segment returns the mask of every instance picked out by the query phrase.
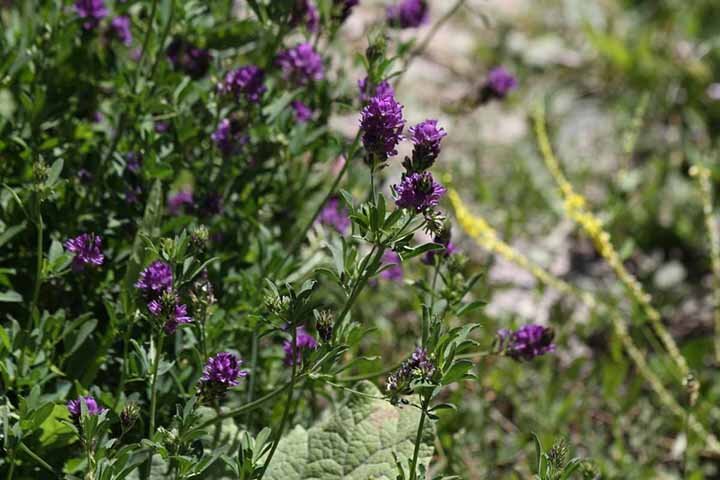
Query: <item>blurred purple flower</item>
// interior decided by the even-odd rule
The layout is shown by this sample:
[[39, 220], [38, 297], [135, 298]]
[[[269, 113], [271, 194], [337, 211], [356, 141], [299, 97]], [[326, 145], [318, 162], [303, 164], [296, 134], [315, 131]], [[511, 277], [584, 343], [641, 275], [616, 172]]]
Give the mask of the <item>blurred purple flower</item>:
[[101, 236], [90, 233], [84, 233], [74, 238], [68, 239], [65, 243], [65, 248], [70, 252], [75, 254], [72, 263], [72, 269], [77, 272], [83, 270], [86, 265], [93, 265], [98, 266], [102, 265], [105, 259], [102, 250], [102, 240]]
[[75, 421], [79, 420], [82, 414], [82, 410], [81, 403], [85, 405], [88, 416], [96, 416], [108, 411], [106, 408], [102, 408], [92, 396], [82, 396], [77, 399], [69, 401], [66, 406], [70, 415]]
[[296, 0], [296, 5], [291, 18], [290, 23], [294, 26], [299, 24], [304, 21], [308, 31], [315, 33], [318, 31], [319, 25], [319, 14], [315, 5], [309, 0]]
[[351, 224], [347, 209], [342, 206], [338, 198], [330, 198], [323, 207], [318, 216], [317, 221], [323, 225], [332, 227], [340, 233], [344, 235], [347, 231]]
[[183, 324], [191, 323], [193, 319], [187, 314], [187, 306], [183, 304], [176, 304], [168, 316], [163, 327], [164, 332], [169, 335], [174, 334], [179, 326]]
[[126, 190], [124, 195], [125, 201], [129, 204], [135, 204], [139, 202], [140, 196], [142, 194], [142, 190], [140, 186], [129, 186]]
[[177, 192], [169, 197], [167, 207], [168, 213], [173, 216], [180, 215], [185, 207], [192, 207], [194, 203], [193, 194], [191, 190], [184, 189]]
[[267, 89], [264, 84], [264, 71], [255, 65], [247, 65], [230, 71], [225, 76], [224, 80], [220, 85], [220, 91], [226, 94], [233, 94], [237, 97], [244, 95], [248, 102], [258, 103], [264, 93]]
[[173, 66], [175, 70], [181, 71], [188, 75], [194, 79], [198, 79], [204, 76], [209, 69], [212, 56], [207, 50], [198, 47], [191, 43], [179, 38], [175, 38], [171, 42], [166, 51], [167, 57]]
[[392, 95], [378, 96], [372, 97], [361, 113], [360, 126], [362, 132], [362, 139], [364, 147], [369, 154], [376, 156], [382, 161], [397, 154], [396, 147], [402, 138], [402, 131], [405, 124], [402, 114], [403, 106], [398, 103]]
[[77, 175], [79, 182], [86, 185], [91, 184], [94, 179], [94, 175], [88, 170], [84, 168], [82, 168], [78, 170]]
[[499, 350], [514, 359], [528, 361], [533, 359], [538, 356], [555, 351], [555, 346], [552, 342], [554, 338], [554, 333], [552, 329], [536, 324], [529, 324], [523, 326], [514, 332], [504, 329], [498, 330]]
[[401, 208], [413, 210], [419, 213], [438, 205], [441, 197], [445, 194], [446, 190], [443, 186], [434, 180], [430, 172], [425, 171], [420, 173], [414, 173], [404, 176], [400, 184], [394, 185], [394, 189], [396, 193], [396, 205]]
[[304, 350], [312, 350], [316, 349], [318, 345], [316, 339], [304, 329], [305, 328], [301, 326], [296, 329], [295, 355], [293, 358], [293, 348], [291, 339], [284, 341], [283, 348], [285, 355], [284, 363], [287, 365], [291, 365], [302, 362], [302, 355]]
[[223, 209], [223, 197], [221, 193], [215, 192], [210, 192], [205, 195], [200, 203], [199, 207], [199, 211], [200, 215], [207, 217], [207, 216], [218, 215], [222, 213]]
[[170, 128], [170, 124], [166, 121], [159, 120], [154, 122], [154, 131], [159, 134], [163, 134], [168, 132]]
[[394, 96], [394, 88], [385, 80], [381, 81], [373, 90], [372, 92], [368, 92], [368, 84], [369, 80], [367, 76], [364, 79], [358, 80], [358, 86], [360, 99], [361, 103], [365, 104], [373, 97]]
[[240, 123], [234, 119], [225, 118], [221, 120], [217, 128], [211, 136], [211, 138], [220, 151], [226, 156], [236, 153], [248, 140], [247, 135], [242, 135]]
[[111, 22], [111, 28], [114, 35], [117, 39], [127, 46], [131, 45], [133, 40], [131, 29], [131, 22], [129, 16], [116, 16]]
[[77, 0], [74, 5], [75, 12], [77, 13], [78, 17], [84, 20], [83, 27], [86, 30], [91, 30], [97, 27], [100, 21], [108, 15], [108, 11], [103, 0]]
[[418, 27], [426, 23], [429, 17], [429, 10], [427, 1], [423, 0], [401, 0], [399, 4], [387, 8], [387, 18], [390, 25], [397, 28], [413, 28]]
[[333, 0], [333, 5], [337, 12], [337, 18], [341, 23], [345, 21], [351, 14], [353, 9], [358, 5], [360, 0]]
[[294, 115], [296, 120], [300, 123], [305, 123], [311, 119], [313, 115], [313, 111], [305, 104], [301, 101], [297, 100], [291, 101], [291, 106], [294, 111]]
[[137, 175], [140, 171], [142, 166], [143, 157], [141, 153], [137, 152], [129, 152], [125, 155], [126, 163], [126, 169], [133, 174]]
[[487, 101], [491, 98], [495, 98], [502, 99], [506, 97], [509, 92], [517, 87], [517, 79], [503, 67], [498, 67], [491, 70], [489, 73], [481, 95], [483, 100]]
[[301, 43], [295, 47], [285, 50], [278, 55], [277, 62], [283, 73], [283, 77], [287, 80], [299, 85], [306, 85], [314, 81], [321, 81], [324, 77], [324, 68], [322, 59], [309, 43]]
[[393, 265], [385, 269], [380, 273], [380, 277], [386, 280], [397, 282], [402, 281], [404, 275], [401, 258], [397, 253], [391, 250], [384, 251], [382, 258], [383, 266]]

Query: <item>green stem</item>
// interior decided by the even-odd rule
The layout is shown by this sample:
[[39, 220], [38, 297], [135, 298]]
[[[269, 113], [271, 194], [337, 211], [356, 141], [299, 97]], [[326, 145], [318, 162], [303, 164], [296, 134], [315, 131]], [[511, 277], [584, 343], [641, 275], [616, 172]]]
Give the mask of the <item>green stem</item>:
[[[291, 386], [290, 382], [261, 397], [250, 403], [244, 405], [234, 410], [224, 413], [222, 413], [216, 417], [208, 420], [201, 424], [199, 428], [202, 429], [228, 418], [233, 418], [259, 407], [259, 406], [281, 394]], [[301, 374], [298, 378], [302, 378]]]
[[[359, 275], [360, 275], [352, 287], [350, 295], [341, 312], [335, 319], [333, 330], [333, 337], [335, 336], [344, 319], [345, 318], [369, 279], [371, 270], [369, 266], [377, 263], [380, 257], [384, 252], [384, 247], [378, 247], [378, 245], [373, 245], [373, 247], [369, 254], [364, 258], [359, 271]], [[372, 261], [370, 262], [371, 257], [372, 257]]]
[[296, 380], [296, 372], [299, 361], [297, 354], [297, 328], [295, 323], [295, 319], [293, 319], [292, 346], [292, 365], [290, 385], [286, 402], [284, 409], [282, 418], [274, 439], [273, 444], [259, 478], [258, 480], [262, 480], [264, 476], [281, 439], [283, 430], [288, 419], [291, 408]]
[[466, 0], [458, 0], [453, 7], [444, 14], [434, 25], [418, 46], [418, 47], [413, 50], [404, 64], [402, 72], [398, 75], [394, 85], [395, 90], [397, 91], [400, 84], [411, 63], [420, 55], [424, 52], [441, 27], [463, 6]]
[[8, 480], [13, 480], [14, 473], [15, 467], [16, 449], [12, 449], [9, 460], [10, 465], [8, 474], [7, 479]]
[[28, 328], [29, 330], [33, 323], [33, 313], [37, 306], [42, 279], [43, 253], [43, 241], [44, 225], [42, 215], [40, 211], [39, 199], [37, 207], [38, 211], [36, 220], [37, 234], [36, 257], [36, 270], [34, 287], [29, 320]]
[[421, 408], [421, 415], [418, 427], [414, 448], [413, 458], [412, 458], [410, 474], [410, 480], [417, 480], [417, 461], [418, 463], [420, 445], [422, 440], [422, 436], [426, 414], [430, 401], [430, 397], [428, 394], [424, 399]]
[[51, 472], [56, 476], [57, 475], [52, 466], [50, 465], [44, 460], [29, 448], [24, 442], [20, 442], [19, 445], [20, 449], [22, 450], [31, 458], [37, 463], [46, 469]]
[[313, 224], [323, 208], [336, 191], [340, 182], [346, 173], [359, 147], [360, 138], [360, 133], [359, 131], [345, 158], [345, 163], [340, 171], [335, 178], [330, 188], [306, 224], [301, 230], [299, 234], [295, 239], [289, 250], [290, 255], [294, 254], [302, 243]]
[[[253, 332], [251, 339], [251, 348], [250, 373], [247, 385], [246, 401], [248, 404], [252, 403], [254, 392], [255, 380], [257, 368], [258, 344], [258, 336], [256, 332]], [[244, 421], [245, 425], [247, 425], [249, 421], [249, 411], [245, 416]]]
[[148, 438], [152, 438], [152, 436], [155, 432], [155, 427], [157, 399], [157, 384], [158, 370], [164, 342], [164, 335], [160, 332], [156, 348], [152, 369], [151, 392], [150, 418]]

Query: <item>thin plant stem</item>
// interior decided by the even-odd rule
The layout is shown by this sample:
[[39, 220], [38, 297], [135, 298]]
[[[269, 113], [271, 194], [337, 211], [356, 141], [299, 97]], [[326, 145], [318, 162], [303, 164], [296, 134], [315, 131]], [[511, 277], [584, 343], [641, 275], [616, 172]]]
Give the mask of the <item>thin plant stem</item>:
[[[263, 404], [281, 394], [291, 386], [290, 381], [284, 385], [263, 396], [232, 411], [221, 413], [217, 416], [204, 422], [199, 428], [203, 429], [209, 426], [228, 418], [233, 418], [257, 408]], [[303, 375], [299, 375], [298, 378], [302, 378]]]
[[[248, 404], [253, 402], [254, 390], [257, 367], [258, 347], [258, 336], [256, 332], [253, 332], [251, 339], [251, 348], [250, 371], [249, 379], [247, 385], [246, 401]], [[244, 423], [247, 425], [249, 421], [249, 412], [245, 414]]]
[[336, 192], [339, 184], [349, 168], [355, 154], [359, 147], [360, 135], [359, 131], [345, 158], [345, 162], [343, 166], [336, 176], [328, 191], [316, 208], [313, 214], [301, 230], [289, 249], [290, 256], [295, 254], [307, 235], [307, 233], [310, 229], [318, 216], [328, 201]]
[[417, 480], [417, 466], [419, 455], [420, 445], [422, 440], [422, 436], [426, 414], [430, 401], [430, 395], [426, 395], [422, 403], [419, 423], [415, 441], [413, 456], [410, 467], [410, 480]]
[[151, 390], [150, 418], [148, 438], [151, 438], [155, 431], [157, 395], [157, 381], [159, 365], [164, 342], [164, 335], [159, 332], [152, 369]]
[[17, 449], [13, 449], [11, 452], [9, 459], [9, 465], [10, 463], [9, 471], [7, 476], [7, 480], [13, 480], [14, 472], [15, 468], [16, 450]]
[[413, 61], [425, 51], [430, 43], [442, 26], [454, 16], [465, 3], [466, 0], [458, 0], [431, 28], [427, 35], [423, 39], [416, 49], [412, 50], [404, 64], [402, 71], [396, 78], [394, 86], [396, 92], [405, 74], [408, 70]]
[[259, 480], [263, 478], [278, 446], [291, 409], [296, 380], [297, 365], [299, 361], [297, 354], [297, 327], [293, 318], [292, 337], [292, 364], [290, 385], [286, 402], [280, 424], [274, 438], [272, 447], [268, 455], [264, 466], [260, 475]]

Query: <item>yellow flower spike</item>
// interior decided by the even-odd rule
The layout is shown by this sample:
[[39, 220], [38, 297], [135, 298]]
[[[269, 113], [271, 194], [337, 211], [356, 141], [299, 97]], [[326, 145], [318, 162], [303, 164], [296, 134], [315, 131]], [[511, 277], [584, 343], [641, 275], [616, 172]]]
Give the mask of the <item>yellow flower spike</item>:
[[693, 165], [689, 172], [691, 176], [696, 178], [698, 183], [700, 197], [702, 202], [705, 225], [708, 232], [711, 261], [713, 273], [714, 315], [714, 321], [715, 335], [714, 342], [716, 362], [720, 363], [720, 240], [717, 229], [716, 223], [713, 217], [713, 190], [711, 180], [711, 173], [709, 169], [701, 165]]
[[674, 340], [662, 323], [661, 314], [651, 305], [651, 296], [644, 291], [642, 286], [632, 274], [628, 272], [611, 242], [609, 233], [604, 231], [600, 220], [589, 211], [586, 200], [580, 194], [576, 193], [562, 172], [560, 165], [553, 152], [546, 129], [544, 118], [544, 109], [539, 106], [534, 115], [535, 131], [539, 149], [543, 158], [546, 167], [554, 179], [563, 197], [566, 214], [583, 229], [593, 242], [600, 255], [604, 258], [629, 293], [633, 300], [639, 305], [645, 316], [649, 319], [653, 329], [667, 350], [671, 358], [680, 371], [683, 378], [688, 376], [689, 370], [686, 360], [681, 354]]
[[[496, 231], [482, 218], [471, 214], [454, 188], [452, 188], [449, 176], [444, 176], [444, 181], [448, 189], [448, 196], [459, 225], [478, 245], [491, 253], [500, 256], [531, 273], [538, 281], [565, 294], [574, 296], [591, 309], [606, 308], [591, 293], [582, 290], [553, 275], [500, 239]], [[638, 372], [655, 393], [662, 404], [673, 414], [687, 423], [689, 428], [704, 440], [707, 448], [715, 453], [720, 455], [720, 444], [715, 436], [707, 431], [694, 415], [685, 412], [679, 404], [649, 367], [643, 355], [633, 341], [627, 330], [627, 326], [620, 316], [614, 313], [609, 314], [615, 330], [630, 358], [636, 366]]]

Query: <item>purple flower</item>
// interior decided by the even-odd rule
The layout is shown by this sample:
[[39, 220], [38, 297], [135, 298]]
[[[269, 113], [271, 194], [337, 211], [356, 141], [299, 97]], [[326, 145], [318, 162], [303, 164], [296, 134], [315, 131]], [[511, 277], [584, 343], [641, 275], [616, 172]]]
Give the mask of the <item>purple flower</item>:
[[157, 259], [142, 271], [138, 280], [135, 284], [135, 287], [143, 291], [146, 297], [151, 298], [156, 298], [165, 291], [171, 289], [173, 281], [173, 274], [170, 265], [165, 262]]
[[91, 396], [82, 396], [77, 399], [68, 401], [66, 405], [70, 415], [75, 421], [79, 420], [82, 414], [81, 402], [85, 405], [88, 416], [96, 416], [108, 411], [108, 409], [100, 407], [97, 401]]
[[137, 174], [141, 171], [143, 157], [141, 153], [135, 152], [130, 152], [125, 155], [126, 163], [126, 169], [133, 174]]
[[234, 354], [227, 352], [221, 352], [209, 358], [204, 367], [202, 376], [199, 383], [199, 388], [202, 396], [206, 399], [212, 402], [222, 398], [228, 389], [239, 384], [239, 378], [247, 376], [248, 372], [240, 368], [243, 362]]
[[129, 204], [136, 204], [139, 200], [141, 193], [142, 195], [142, 190], [140, 186], [129, 186], [126, 190], [124, 195], [125, 201]]
[[397, 282], [402, 281], [404, 275], [400, 256], [395, 252], [391, 250], [387, 250], [382, 257], [383, 266], [391, 265], [386, 268], [380, 273], [380, 277], [386, 280]]
[[217, 128], [211, 136], [211, 138], [223, 155], [230, 155], [238, 152], [241, 147], [248, 141], [248, 136], [242, 134], [240, 123], [234, 119], [225, 118], [221, 120]]
[[517, 79], [512, 75], [503, 67], [498, 67], [491, 70], [481, 92], [481, 101], [485, 102], [493, 98], [503, 99], [509, 92], [517, 87]]
[[208, 51], [200, 48], [191, 43], [179, 38], [174, 38], [166, 50], [167, 57], [172, 64], [175, 70], [181, 71], [188, 75], [194, 79], [198, 79], [204, 76], [208, 71], [212, 57]]
[[554, 333], [552, 329], [536, 324], [529, 324], [523, 326], [513, 333], [505, 329], [498, 330], [499, 350], [514, 359], [528, 361], [533, 359], [538, 356], [555, 351], [555, 346], [552, 342], [554, 337]]
[[132, 41], [131, 22], [129, 16], [116, 16], [111, 22], [111, 28], [113, 33], [116, 37], [120, 41], [127, 46], [131, 45]]
[[180, 214], [185, 206], [191, 207], [194, 203], [192, 191], [184, 189], [172, 195], [168, 199], [168, 203], [167, 208], [169, 214], [175, 216]]
[[340, 233], [344, 235], [350, 227], [351, 223], [349, 218], [347, 209], [342, 207], [338, 198], [330, 198], [323, 207], [320, 213], [319, 213], [317, 221], [323, 225], [332, 227]]
[[316, 339], [305, 330], [301, 325], [296, 331], [295, 354], [293, 358], [293, 348], [291, 339], [284, 341], [283, 348], [285, 355], [284, 363], [290, 366], [296, 363], [301, 363], [303, 350], [312, 350], [316, 349], [318, 345]]
[[183, 304], [176, 304], [172, 310], [168, 315], [163, 327], [164, 332], [169, 335], [174, 334], [179, 326], [183, 324], [191, 323], [193, 319], [187, 312], [187, 306]]
[[90, 233], [84, 233], [74, 238], [68, 239], [65, 243], [65, 248], [75, 255], [72, 262], [72, 269], [77, 272], [83, 270], [86, 265], [92, 265], [99, 266], [103, 264], [105, 258], [102, 251], [102, 240], [101, 236]]
[[299, 85], [306, 85], [314, 81], [321, 81], [324, 77], [324, 68], [322, 59], [309, 43], [301, 43], [295, 47], [286, 50], [278, 54], [277, 63], [283, 71], [283, 77], [287, 80]]
[[362, 132], [362, 139], [364, 147], [370, 155], [377, 156], [382, 162], [389, 157], [397, 154], [396, 147], [402, 138], [402, 131], [405, 124], [402, 114], [402, 107], [391, 94], [383, 96], [378, 95], [370, 99], [369, 103], [363, 109], [361, 114], [360, 125]]
[[91, 184], [94, 179], [94, 175], [88, 170], [84, 168], [82, 168], [78, 170], [77, 175], [79, 182], [86, 185]]
[[394, 189], [396, 194], [396, 205], [401, 208], [413, 210], [419, 213], [438, 205], [441, 197], [445, 194], [446, 190], [443, 186], [434, 180], [430, 172], [425, 171], [420, 173], [414, 173], [404, 176], [400, 184], [394, 185]]
[[245, 66], [232, 70], [227, 73], [223, 82], [220, 86], [220, 91], [227, 94], [233, 94], [237, 97], [244, 95], [248, 102], [258, 103], [264, 93], [267, 89], [264, 84], [264, 71], [255, 65], [245, 65]]
[[234, 354], [227, 352], [221, 352], [209, 358], [203, 370], [201, 381], [206, 382], [211, 382], [224, 385], [230, 387], [238, 385], [238, 378], [247, 376], [248, 372], [239, 368], [243, 362]]
[[428, 119], [409, 129], [414, 147], [412, 157], [412, 166], [414, 171], [421, 171], [431, 167], [439, 154], [441, 141], [447, 134], [443, 128], [438, 126], [437, 120]]
[[103, 113], [99, 111], [95, 111], [92, 115], [91, 120], [93, 123], [97, 124], [101, 123], [104, 119], [104, 117]]
[[333, 5], [337, 13], [336, 18], [342, 23], [351, 15], [353, 8], [359, 4], [359, 0], [333, 0]]
[[397, 401], [399, 396], [404, 395], [412, 394], [412, 385], [414, 381], [425, 382], [431, 381], [436, 371], [436, 367], [428, 355], [427, 351], [421, 347], [417, 347], [409, 359], [403, 362], [399, 368], [387, 378], [386, 388], [392, 397], [393, 402]]
[[429, 12], [428, 3], [424, 0], [401, 0], [399, 4], [387, 8], [387, 18], [390, 25], [399, 28], [413, 28], [418, 27], [427, 22]]
[[305, 123], [311, 119], [313, 115], [313, 111], [305, 104], [301, 101], [297, 100], [291, 101], [291, 106], [294, 111], [295, 119], [300, 123]]
[[313, 3], [309, 0], [296, 0], [296, 5], [290, 21], [291, 25], [296, 25], [300, 23], [304, 20], [308, 31], [315, 33], [318, 31], [319, 25], [319, 14], [317, 9]]
[[165, 121], [159, 120], [154, 122], [154, 131], [159, 134], [163, 134], [168, 132], [170, 128], [170, 124]]
[[77, 0], [74, 5], [75, 12], [77, 13], [78, 17], [84, 20], [83, 27], [86, 30], [91, 30], [97, 27], [100, 21], [107, 16], [108, 12], [103, 0]]
[[368, 102], [374, 96], [382, 97], [387, 96], [394, 96], [394, 89], [385, 79], [376, 85], [372, 90], [372, 92], [368, 92], [368, 77], [363, 78], [365, 79], [358, 80], [358, 87], [360, 95], [360, 101], [364, 104]]

